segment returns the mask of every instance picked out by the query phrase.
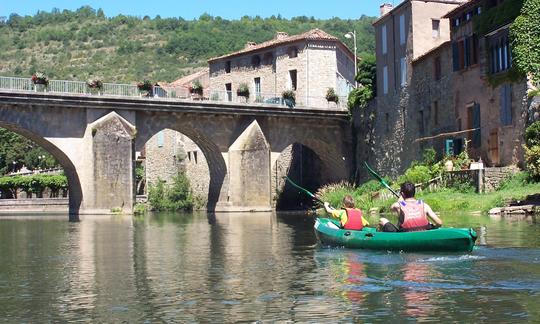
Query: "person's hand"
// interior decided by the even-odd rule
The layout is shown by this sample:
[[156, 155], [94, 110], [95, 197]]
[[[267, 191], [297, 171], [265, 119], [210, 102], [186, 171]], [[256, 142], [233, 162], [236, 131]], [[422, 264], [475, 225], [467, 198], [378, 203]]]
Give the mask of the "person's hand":
[[327, 209], [331, 208], [330, 207], [329, 202], [324, 202], [324, 207]]

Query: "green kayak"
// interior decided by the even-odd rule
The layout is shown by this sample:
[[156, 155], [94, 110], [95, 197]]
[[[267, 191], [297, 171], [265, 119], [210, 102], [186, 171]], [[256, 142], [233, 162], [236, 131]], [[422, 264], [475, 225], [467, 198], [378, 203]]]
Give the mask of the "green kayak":
[[371, 228], [367, 227], [359, 231], [350, 230], [346, 230], [339, 227], [337, 221], [326, 218], [317, 218], [314, 225], [316, 234], [322, 244], [342, 246], [347, 248], [351, 248], [394, 251], [435, 251], [458, 252], [471, 252], [478, 234], [471, 228], [442, 228], [424, 231], [412, 232], [399, 232], [395, 233], [385, 232], [377, 232], [375, 228]]

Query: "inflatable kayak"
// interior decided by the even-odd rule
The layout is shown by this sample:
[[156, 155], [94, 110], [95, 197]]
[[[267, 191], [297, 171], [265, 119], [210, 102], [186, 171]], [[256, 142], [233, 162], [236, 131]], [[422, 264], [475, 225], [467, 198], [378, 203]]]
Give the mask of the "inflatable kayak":
[[433, 251], [460, 252], [468, 252], [472, 251], [477, 236], [475, 231], [471, 228], [440, 228], [431, 230], [414, 232], [379, 232], [374, 228], [367, 227], [359, 231], [347, 230], [340, 228], [337, 221], [327, 218], [317, 218], [314, 226], [316, 234], [322, 244], [341, 246], [348, 248], [380, 250], [393, 251]]

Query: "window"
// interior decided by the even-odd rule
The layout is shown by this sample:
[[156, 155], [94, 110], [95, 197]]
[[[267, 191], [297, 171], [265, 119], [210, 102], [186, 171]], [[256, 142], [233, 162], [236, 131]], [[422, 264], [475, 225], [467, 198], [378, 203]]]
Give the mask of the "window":
[[480, 130], [481, 125], [480, 106], [478, 103], [474, 103], [474, 104], [468, 107], [468, 129], [474, 129], [473, 133], [469, 133], [469, 138], [471, 141], [472, 147], [477, 148], [481, 147], [481, 128]]
[[297, 70], [290, 70], [289, 73], [289, 82], [290, 88], [291, 90], [296, 91], [297, 89]]
[[488, 41], [491, 47], [490, 52], [490, 73], [496, 73], [508, 70], [512, 67], [512, 62], [511, 55], [508, 38], [506, 36], [498, 38]]
[[226, 61], [225, 66], [225, 71], [226, 73], [230, 73], [231, 71], [231, 61]]
[[252, 59], [251, 62], [253, 67], [259, 67], [261, 62], [261, 59], [259, 55], [254, 55], [253, 57], [252, 55]]
[[400, 59], [400, 65], [401, 77], [400, 84], [401, 86], [405, 86], [407, 83], [407, 64], [405, 56]]
[[298, 49], [296, 47], [292, 46], [288, 48], [288, 52], [289, 58], [296, 58], [298, 55]]
[[163, 147], [164, 145], [164, 133], [165, 132], [161, 131], [157, 134], [157, 146], [159, 147]]
[[512, 86], [509, 84], [504, 84], [500, 89], [500, 116], [501, 124], [504, 126], [512, 125]]
[[255, 94], [256, 96], [260, 96], [261, 92], [261, 81], [260, 77], [256, 77], [258, 78], [254, 78], [254, 82]]
[[459, 41], [452, 44], [453, 58], [453, 70], [456, 71], [462, 70], [468, 67], [478, 63], [479, 44], [477, 36], [473, 34], [473, 36], [465, 38]]
[[228, 101], [232, 101], [232, 84], [230, 83], [226, 83], [228, 84], [225, 84], [226, 93], [227, 95], [227, 99]]
[[400, 45], [404, 45], [405, 43], [405, 18], [403, 14], [399, 16], [400, 32]]
[[383, 92], [384, 94], [388, 94], [388, 68], [389, 67], [385, 66], [383, 68]]
[[432, 37], [435, 38], [439, 38], [440, 36], [440, 20], [438, 19], [432, 19]]
[[434, 58], [434, 79], [436, 80], [440, 80], [441, 78], [441, 60], [439, 56], [438, 56]]
[[387, 54], [387, 30], [386, 25], [383, 25], [382, 28], [381, 34], [382, 40], [381, 38], [382, 48], [382, 54]]

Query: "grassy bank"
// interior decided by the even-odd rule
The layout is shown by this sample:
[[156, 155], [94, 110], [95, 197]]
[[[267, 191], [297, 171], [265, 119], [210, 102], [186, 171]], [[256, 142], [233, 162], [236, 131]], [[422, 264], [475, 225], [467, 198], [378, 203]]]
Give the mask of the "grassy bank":
[[[433, 192], [424, 191], [417, 194], [417, 198], [423, 199], [437, 212], [470, 212], [477, 211], [486, 212], [495, 207], [503, 207], [513, 201], [520, 201], [525, 199], [529, 195], [540, 193], [540, 182], [528, 182], [526, 173], [520, 173], [503, 183], [497, 191], [479, 194], [471, 190], [460, 190], [452, 188], [446, 188]], [[397, 200], [393, 198], [385, 199], [371, 198], [379, 196], [372, 191], [365, 191], [360, 188], [364, 187], [354, 188], [345, 184], [337, 184], [328, 187], [318, 192], [323, 201], [329, 201], [333, 206], [340, 207], [342, 197], [347, 194], [351, 195], [355, 200], [358, 207], [367, 212], [370, 208], [377, 208], [382, 212], [388, 212], [390, 205]]]

